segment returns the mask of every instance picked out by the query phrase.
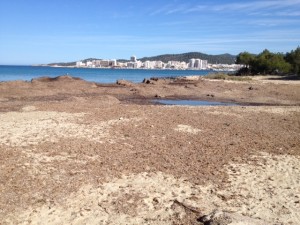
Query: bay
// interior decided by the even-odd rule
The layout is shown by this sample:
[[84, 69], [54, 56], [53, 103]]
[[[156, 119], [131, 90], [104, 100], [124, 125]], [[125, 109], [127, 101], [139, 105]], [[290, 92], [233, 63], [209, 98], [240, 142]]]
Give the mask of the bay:
[[142, 82], [144, 78], [157, 77], [173, 77], [184, 76], [199, 75], [204, 76], [212, 72], [208, 70], [167, 70], [145, 69], [115, 69], [93, 68], [75, 68], [57, 67], [35, 66], [8, 66], [0, 65], [0, 81], [7, 81], [20, 80], [29, 81], [34, 78], [46, 76], [51, 77], [55, 77], [63, 75], [68, 75], [81, 78], [87, 81], [103, 83], [115, 83], [118, 79], [123, 79], [137, 83]]

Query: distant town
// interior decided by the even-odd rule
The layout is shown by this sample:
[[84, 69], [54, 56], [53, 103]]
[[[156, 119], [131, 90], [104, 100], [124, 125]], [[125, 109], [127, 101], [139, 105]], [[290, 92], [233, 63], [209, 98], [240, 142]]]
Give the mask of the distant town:
[[[120, 60], [112, 59], [105, 59], [89, 60], [77, 61], [75, 65], [68, 67], [87, 68], [103, 68], [126, 69], [163, 69], [186, 70], [203, 70], [226, 71], [235, 71], [242, 67], [242, 65], [234, 64], [209, 64], [207, 60], [197, 59], [193, 59], [195, 58], [189, 59], [189, 63], [182, 61], [168, 61], [167, 63], [160, 61], [150, 61], [148, 60], [143, 62], [139, 60], [137, 60], [136, 56], [131, 56], [129, 61], [123, 62], [118, 61]], [[51, 66], [57, 67], [62, 65], [51, 64]]]

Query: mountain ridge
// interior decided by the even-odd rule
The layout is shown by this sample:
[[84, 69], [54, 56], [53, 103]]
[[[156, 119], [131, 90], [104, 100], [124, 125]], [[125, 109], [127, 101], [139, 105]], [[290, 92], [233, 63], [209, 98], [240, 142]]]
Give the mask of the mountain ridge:
[[[169, 61], [178, 61], [182, 62], [183, 61], [187, 63], [188, 63], [190, 59], [195, 58], [206, 60], [211, 64], [234, 64], [236, 60], [236, 56], [227, 53], [215, 55], [212, 55], [199, 52], [186, 52], [188, 53], [170, 54], [165, 54], [148, 57], [144, 57], [137, 59], [143, 62], [148, 61], [161, 61], [165, 63]], [[46, 65], [52, 66], [56, 65], [61, 66], [75, 66], [77, 62], [61, 62], [57, 63], [50, 63]], [[80, 61], [84, 62], [94, 60], [101, 60], [103, 59], [93, 58], [86, 58], [88, 59], [80, 60]], [[131, 60], [121, 59], [116, 60], [119, 62], [128, 62]]]
[[208, 61], [208, 63], [215, 64], [234, 64], [236, 60], [236, 56], [227, 53], [215, 55], [211, 55], [199, 52], [186, 52], [188, 53], [172, 54], [166, 54], [149, 57], [147, 57], [139, 58], [139, 60], [144, 62], [145, 61], [149, 60], [150, 61], [161, 61], [165, 63], [169, 61], [183, 61], [187, 63], [190, 59], [194, 58], [196, 59], [197, 58]]

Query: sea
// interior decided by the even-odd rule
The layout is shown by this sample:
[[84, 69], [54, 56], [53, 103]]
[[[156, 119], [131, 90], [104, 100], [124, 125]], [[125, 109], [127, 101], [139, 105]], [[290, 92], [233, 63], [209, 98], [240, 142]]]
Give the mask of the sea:
[[0, 65], [0, 82], [18, 80], [29, 81], [34, 78], [43, 77], [55, 77], [63, 75], [67, 75], [80, 78], [88, 81], [100, 83], [114, 83], [118, 80], [123, 79], [136, 83], [142, 82], [144, 78], [159, 77], [175, 77], [196, 75], [205, 76], [213, 71], [207, 70], [171, 70], [141, 69], [115, 69], [93, 68], [77, 68], [59, 67], [37, 66], [10, 66]]

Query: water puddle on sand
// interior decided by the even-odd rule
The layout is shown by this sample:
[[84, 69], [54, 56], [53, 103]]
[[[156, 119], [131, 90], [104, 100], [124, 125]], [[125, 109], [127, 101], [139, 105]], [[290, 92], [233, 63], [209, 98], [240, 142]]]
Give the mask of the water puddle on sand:
[[165, 105], [180, 105], [185, 106], [183, 105], [192, 106], [236, 106], [239, 104], [231, 103], [219, 102], [209, 101], [191, 100], [169, 100], [162, 99], [158, 100], [154, 100], [155, 103], [157, 103]]

